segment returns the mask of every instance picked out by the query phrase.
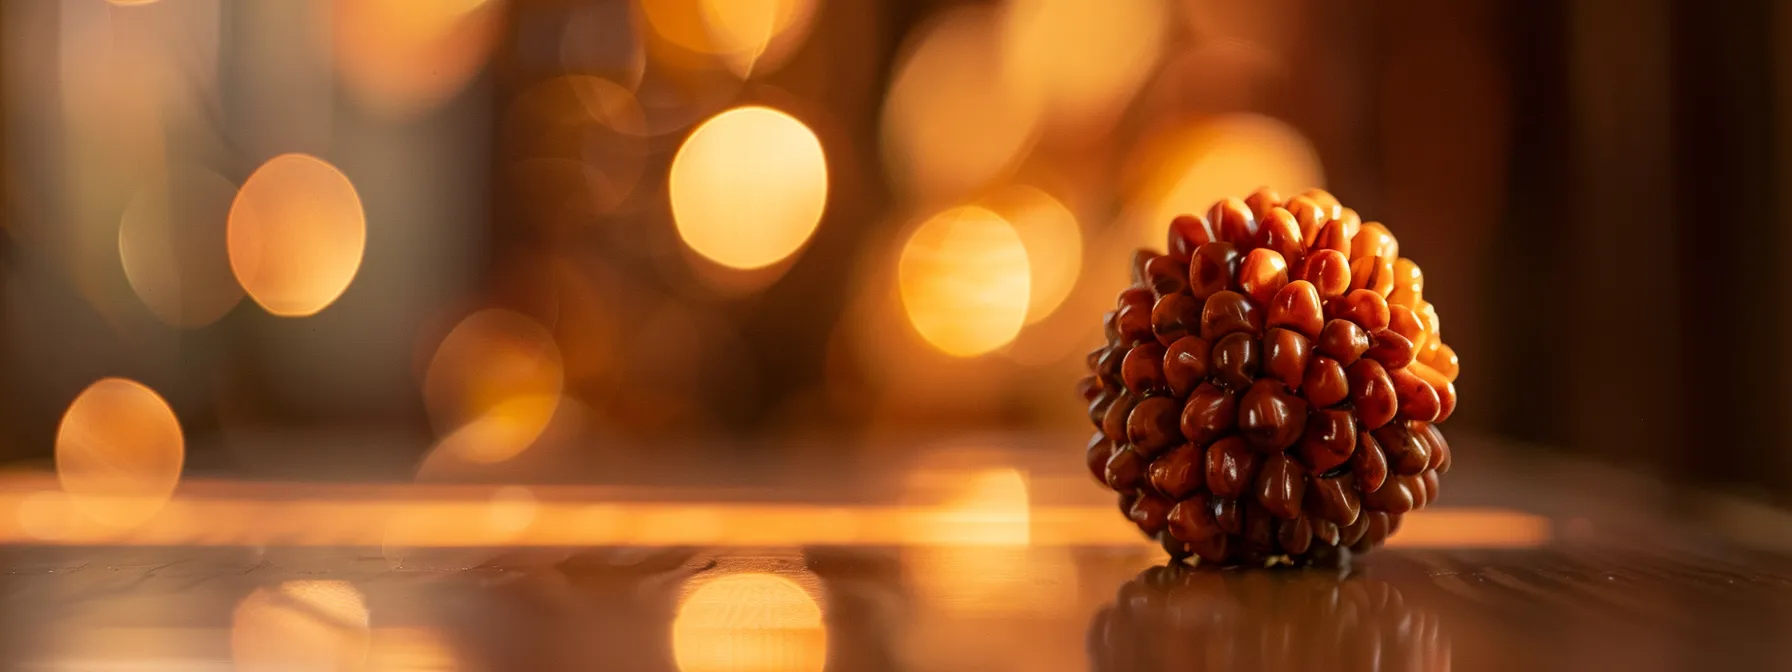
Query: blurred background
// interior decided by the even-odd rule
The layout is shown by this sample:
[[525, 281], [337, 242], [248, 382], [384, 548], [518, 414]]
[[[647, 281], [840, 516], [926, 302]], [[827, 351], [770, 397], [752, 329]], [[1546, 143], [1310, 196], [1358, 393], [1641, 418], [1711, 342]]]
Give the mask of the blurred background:
[[[1792, 457], [1782, 433], [1792, 361], [1781, 352], [1792, 273], [1780, 265], [1792, 144], [1779, 112], [1792, 90], [1792, 13], [1784, 3], [1218, 0], [1005, 0], [998, 2], [787, 0], [17, 0], [0, 9], [4, 139], [4, 255], [0, 262], [0, 455], [24, 470], [89, 466], [96, 490], [171, 490], [182, 473], [248, 481], [591, 481], [670, 458], [773, 465], [790, 458], [902, 452], [904, 437], [1017, 430], [1075, 437], [1088, 421], [1073, 388], [1137, 246], [1160, 247], [1169, 218], [1266, 185], [1293, 194], [1318, 185], [1398, 235], [1465, 366], [1453, 429], [1772, 500], [1792, 491]], [[1074, 460], [1075, 438], [1032, 446], [1049, 460]]]
[[[1170, 218], [1267, 185], [1289, 196], [1319, 186], [1394, 231], [1464, 365], [1446, 505], [1409, 517], [1396, 548], [1538, 550], [1482, 583], [1466, 578], [1480, 557], [1388, 553], [1378, 570], [1418, 602], [1500, 584], [1600, 532], [1629, 542], [1661, 530], [1664, 512], [1708, 512], [1710, 491], [1765, 505], [1792, 505], [1792, 359], [1784, 355], [1792, 266], [1780, 262], [1791, 220], [1792, 3], [1763, 0], [1335, 0], [5, 0], [0, 13], [0, 548], [0, 667], [113, 663], [317, 663], [320, 669], [479, 667], [679, 669], [1082, 669], [1085, 633], [1103, 634], [1104, 604], [1161, 587], [1134, 573], [1163, 557], [1126, 527], [1079, 461], [1090, 428], [1075, 387], [1139, 246], [1161, 248]], [[1395, 643], [1427, 669], [1528, 655], [1618, 653], [1705, 663], [1723, 639], [1606, 637], [1566, 610], [1563, 647], [1459, 607]], [[1559, 576], [1603, 577], [1565, 603], [1637, 600], [1687, 615], [1713, 586], [1756, 586], [1696, 562], [1672, 569], [1673, 586], [1633, 592], [1598, 560]], [[1718, 526], [1787, 551], [1792, 517], [1758, 508], [1722, 509]], [[1782, 627], [1727, 603], [1707, 623], [1733, 638]], [[1391, 623], [1411, 620], [1391, 585], [1375, 594]], [[1362, 587], [1326, 579], [1312, 589], [1322, 602]]]

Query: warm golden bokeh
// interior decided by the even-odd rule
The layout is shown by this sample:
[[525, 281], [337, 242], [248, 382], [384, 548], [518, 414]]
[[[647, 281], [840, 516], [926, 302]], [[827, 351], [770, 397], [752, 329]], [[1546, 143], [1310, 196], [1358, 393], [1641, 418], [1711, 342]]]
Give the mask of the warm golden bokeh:
[[104, 525], [121, 528], [135, 527], [154, 517], [167, 502], [179, 481], [185, 457], [184, 433], [172, 409], [156, 392], [138, 382], [119, 378], [103, 378], [82, 391], [64, 412], [55, 440], [55, 462], [58, 480], [73, 504], [88, 517]]
[[787, 577], [765, 573], [734, 573], [703, 581], [683, 599], [671, 629], [674, 658], [681, 672], [818, 672], [826, 667], [827, 636], [820, 603], [802, 587]]
[[962, 6], [939, 13], [927, 24], [917, 28], [903, 48], [881, 115], [881, 147], [890, 180], [906, 195], [927, 205], [964, 200], [1010, 172], [1025, 156], [1037, 137], [1041, 111], [1039, 93], [1006, 76], [997, 15], [988, 7]]
[[1081, 272], [1083, 253], [1082, 231], [1075, 215], [1059, 201], [1040, 189], [1029, 186], [1016, 186], [1003, 189], [982, 201], [983, 206], [1001, 216], [1015, 227], [1026, 249], [1030, 268], [1030, 297], [1026, 323], [1033, 324], [1052, 314], [1072, 291]]
[[1166, 35], [1167, 13], [1163, 0], [1015, 0], [1004, 5], [1003, 22], [1006, 74], [1021, 89], [1039, 92], [1050, 124], [1073, 132], [1088, 132], [1110, 124], [1151, 72], [1160, 55]]
[[803, 122], [779, 110], [754, 106], [730, 109], [704, 122], [687, 138], [674, 159], [667, 183], [675, 224], [683, 242], [705, 257], [730, 268], [751, 269], [769, 266], [797, 252], [815, 231], [826, 205], [829, 185], [827, 162], [819, 139]]
[[565, 377], [560, 353], [550, 333], [529, 317], [504, 309], [484, 309], [462, 319], [436, 347], [423, 378], [423, 398], [433, 426], [441, 433], [468, 431], [470, 435], [449, 443], [461, 456], [476, 462], [499, 462], [521, 452], [540, 434], [554, 414]]
[[1023, 325], [1030, 305], [1031, 268], [1026, 246], [1012, 225], [993, 212], [979, 207], [958, 207], [933, 216], [913, 231], [904, 244], [898, 262], [898, 288], [909, 322], [926, 341], [947, 354], [970, 358], [998, 349], [1013, 340]]
[[229, 213], [227, 239], [230, 267], [247, 294], [271, 314], [288, 317], [300, 317], [318, 313], [336, 300], [349, 286], [361, 266], [366, 239], [366, 223], [359, 195], [347, 177], [333, 165], [310, 155], [286, 154], [270, 159], [249, 176], [239, 191]]
[[319, 3], [332, 17], [330, 33], [336, 68], [347, 88], [364, 107], [387, 116], [406, 117], [433, 108], [455, 94], [485, 65], [502, 26], [503, 0], [337, 0]]
[[288, 581], [275, 586], [258, 588], [240, 601], [233, 612], [230, 639], [231, 652], [237, 670], [254, 671], [315, 670], [362, 670], [367, 662], [369, 647], [369, 615], [363, 596], [352, 584], [342, 581]]
[[1316, 150], [1297, 130], [1275, 119], [1250, 113], [1213, 117], [1167, 139], [1166, 158], [1145, 198], [1146, 219], [1141, 223], [1142, 244], [1162, 249], [1170, 221], [1180, 213], [1204, 213], [1216, 201], [1226, 197], [1246, 195], [1265, 185], [1288, 195], [1323, 186], [1323, 170]]
[[1031, 542], [1030, 499], [1025, 477], [1017, 470], [1010, 468], [993, 468], [969, 474], [967, 479], [953, 485], [958, 491], [950, 494], [945, 502], [931, 512], [935, 520], [921, 522], [922, 529], [917, 530], [917, 537], [927, 539], [933, 544], [976, 546], [1025, 546]]
[[403, 627], [381, 627], [373, 630], [366, 669], [370, 672], [443, 672], [466, 669], [460, 662], [448, 638], [436, 629]]
[[158, 180], [140, 189], [124, 210], [119, 223], [118, 248], [121, 264], [132, 289], [157, 318], [172, 326], [194, 328], [211, 324], [235, 307], [244, 294], [232, 272], [226, 242], [226, 229], [230, 209], [237, 192], [236, 186], [210, 170], [180, 166], [170, 170]]
[[17, 504], [16, 517], [19, 528], [28, 539], [36, 541], [54, 541], [67, 537], [77, 524], [75, 508], [69, 502], [70, 496], [59, 490], [41, 490], [27, 495]]
[[502, 486], [493, 493], [487, 512], [486, 523], [498, 537], [513, 537], [522, 533], [535, 521], [537, 513], [537, 500], [529, 489], [519, 486]]
[[724, 63], [737, 74], [744, 76], [766, 72], [777, 67], [806, 37], [817, 0], [701, 0], [701, 13], [711, 39]]
[[453, 430], [438, 443], [434, 451], [461, 464], [491, 464], [505, 461], [523, 452], [541, 436], [562, 404], [562, 399], [556, 395], [525, 394], [498, 401], [488, 409]]

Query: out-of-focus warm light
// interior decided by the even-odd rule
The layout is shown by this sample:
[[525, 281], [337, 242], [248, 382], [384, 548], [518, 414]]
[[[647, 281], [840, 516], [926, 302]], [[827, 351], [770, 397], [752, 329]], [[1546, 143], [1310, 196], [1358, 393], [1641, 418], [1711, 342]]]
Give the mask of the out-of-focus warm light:
[[535, 521], [537, 509], [537, 500], [528, 489], [520, 486], [503, 486], [493, 493], [487, 512], [487, 523], [499, 536], [511, 536], [521, 533]]
[[331, 37], [336, 67], [348, 89], [366, 107], [381, 114], [403, 117], [433, 108], [460, 90], [485, 64], [499, 31], [503, 2], [495, 0], [341, 0], [326, 4], [333, 18]]
[[438, 345], [423, 378], [423, 397], [433, 425], [442, 433], [463, 430], [486, 445], [455, 442], [462, 456], [476, 462], [494, 462], [507, 459], [526, 448], [544, 429], [556, 409], [564, 378], [561, 354], [548, 331], [529, 317], [504, 309], [486, 309], [471, 314], [458, 323]]
[[967, 5], [942, 12], [928, 25], [915, 29], [887, 94], [881, 119], [881, 144], [890, 175], [902, 190], [924, 203], [941, 203], [964, 199], [1011, 171], [1027, 153], [1036, 138], [1040, 119], [1040, 99], [1036, 92], [1005, 76], [1000, 35], [993, 9]]
[[1323, 186], [1323, 173], [1317, 152], [1297, 130], [1272, 118], [1249, 114], [1235, 114], [1212, 118], [1168, 139], [1166, 160], [1150, 190], [1146, 220], [1141, 224], [1143, 243], [1161, 249], [1171, 220], [1178, 214], [1204, 212], [1216, 201], [1229, 196], [1242, 196], [1266, 186], [1288, 195]]
[[362, 595], [353, 585], [342, 581], [290, 581], [271, 587], [258, 588], [243, 599], [233, 612], [230, 642], [233, 657], [237, 670], [361, 670], [367, 662], [369, 645], [369, 615]]
[[1031, 186], [1018, 186], [1001, 190], [983, 201], [984, 206], [997, 213], [1014, 226], [1026, 250], [1030, 269], [1029, 305], [1025, 322], [1033, 324], [1052, 314], [1071, 292], [1081, 271], [1083, 251], [1081, 231], [1077, 219], [1063, 204], [1045, 192]]
[[[387, 546], [398, 549], [491, 546], [628, 546], [800, 547], [809, 545], [1028, 548], [1045, 546], [1142, 547], [1148, 544], [1133, 528], [1115, 524], [1113, 503], [1029, 504], [1022, 515], [1010, 468], [944, 470], [932, 475], [928, 492], [944, 496], [912, 497], [905, 505], [715, 502], [702, 497], [644, 501], [637, 487], [531, 485], [530, 496], [535, 498], [533, 522], [516, 535], [496, 536], [488, 524], [496, 489], [489, 485], [458, 485], [441, 483], [333, 485], [327, 498], [318, 495], [316, 484], [188, 480], [155, 518], [124, 535], [76, 512], [72, 497], [41, 496], [57, 486], [51, 475], [0, 475], [0, 543], [144, 546]], [[1410, 514], [1390, 545], [1411, 548], [1534, 548], [1548, 543], [1554, 534], [1548, 518], [1515, 510], [1436, 507]], [[35, 519], [67, 522], [66, 533], [35, 537], [18, 524], [23, 509]], [[1045, 487], [1056, 493], [1071, 476], [1064, 475]], [[765, 491], [767, 501], [782, 493]]]
[[703, 582], [684, 598], [672, 627], [673, 652], [681, 672], [818, 672], [826, 666], [827, 637], [820, 604], [804, 588], [788, 578], [768, 573], [733, 573]]
[[562, 400], [556, 395], [523, 395], [499, 401], [488, 410], [455, 429], [438, 444], [435, 451], [455, 459], [457, 463], [488, 464], [502, 462], [518, 455], [530, 446], [541, 436], [560, 407]]
[[413, 672], [458, 670], [463, 668], [447, 639], [439, 630], [420, 628], [379, 628], [373, 630], [367, 668], [371, 672]]
[[239, 283], [257, 303], [274, 315], [296, 317], [315, 314], [334, 302], [350, 285], [362, 262], [366, 236], [365, 219], [360, 198], [350, 180], [331, 164], [310, 155], [288, 154], [272, 158], [250, 175], [237, 194], [228, 215], [227, 242], [230, 266]]
[[717, 57], [736, 75], [744, 76], [775, 70], [806, 39], [817, 1], [813, 0], [637, 0], [653, 32], [666, 41], [688, 51]]
[[100, 523], [117, 527], [133, 527], [153, 518], [170, 497], [179, 480], [184, 458], [184, 433], [172, 409], [156, 392], [137, 382], [119, 378], [103, 378], [82, 391], [65, 411], [57, 432], [54, 451], [57, 476], [64, 492], [83, 513]]
[[179, 167], [165, 173], [165, 180], [141, 189], [128, 204], [119, 222], [118, 247], [125, 276], [138, 297], [161, 321], [176, 327], [201, 327], [218, 320], [239, 302], [243, 293], [231, 271], [226, 242], [226, 225], [237, 188], [219, 175], [203, 169]]
[[794, 254], [815, 231], [827, 202], [828, 180], [826, 160], [819, 139], [804, 123], [783, 112], [764, 107], [753, 106], [732, 109], [707, 120], [688, 137], [672, 162], [668, 186], [676, 227], [683, 241], [701, 255], [731, 268], [750, 269], [768, 266]]
[[1023, 89], [1038, 91], [1051, 123], [1076, 131], [1085, 131], [1112, 121], [1155, 66], [1165, 39], [1166, 13], [1163, 0], [1015, 0], [1004, 5], [1003, 20], [1006, 73]]
[[702, 16], [712, 42], [725, 63], [732, 71], [743, 76], [772, 69], [806, 36], [816, 0], [701, 0]]
[[1012, 225], [993, 212], [979, 207], [958, 207], [932, 217], [914, 231], [903, 246], [898, 263], [898, 283], [902, 302], [910, 322], [928, 343], [949, 354], [961, 357], [977, 356], [994, 350], [1012, 341], [1024, 323], [1030, 304], [1031, 270], [1027, 247]]
[[34, 540], [53, 541], [67, 537], [77, 521], [73, 520], [74, 508], [68, 504], [69, 495], [56, 490], [43, 490], [28, 495], [18, 504], [16, 515], [19, 527], [23, 533]]

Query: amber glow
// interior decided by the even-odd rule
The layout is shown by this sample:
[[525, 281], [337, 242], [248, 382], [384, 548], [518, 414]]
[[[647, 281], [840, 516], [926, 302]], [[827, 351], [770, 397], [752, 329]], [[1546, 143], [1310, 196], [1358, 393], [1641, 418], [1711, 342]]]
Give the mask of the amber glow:
[[732, 71], [743, 76], [772, 69], [799, 45], [807, 33], [817, 0], [702, 0], [701, 5], [702, 17], [712, 41], [724, 62]]
[[819, 672], [826, 664], [827, 636], [819, 603], [804, 588], [788, 578], [768, 573], [734, 573], [703, 581], [683, 599], [671, 629], [675, 661], [682, 672]]
[[460, 90], [484, 66], [499, 31], [503, 2], [491, 0], [338, 0], [324, 5], [333, 17], [330, 43], [333, 47], [336, 67], [344, 83], [362, 105], [379, 113], [395, 116], [409, 116], [436, 106]]
[[365, 220], [359, 196], [348, 178], [328, 162], [308, 155], [288, 154], [273, 158], [256, 170], [241, 187], [229, 212], [227, 238], [230, 266], [239, 283], [258, 304], [274, 315], [296, 317], [315, 314], [334, 302], [347, 288], [360, 268], [366, 237]]
[[290, 581], [274, 586], [259, 588], [242, 599], [233, 612], [230, 639], [231, 652], [238, 670], [360, 670], [366, 664], [369, 650], [369, 616], [363, 597], [353, 585], [342, 581]]
[[462, 456], [476, 462], [498, 462], [521, 452], [540, 434], [554, 414], [565, 376], [560, 352], [548, 330], [524, 315], [501, 309], [487, 309], [471, 314], [458, 323], [437, 346], [423, 378], [424, 403], [438, 432], [467, 435], [447, 440]]
[[903, 305], [911, 324], [927, 342], [950, 355], [970, 357], [988, 353], [1012, 341], [1024, 323], [1030, 303], [1031, 269], [1026, 246], [1013, 226], [994, 213], [982, 208], [962, 207], [946, 211], [922, 223], [905, 242], [898, 263], [898, 284]]
[[816, 229], [827, 201], [828, 181], [826, 160], [819, 140], [805, 124], [786, 113], [766, 107], [741, 107], [724, 112], [704, 122], [688, 137], [674, 159], [667, 184], [679, 237], [693, 250], [725, 266], [744, 270], [771, 265], [795, 253]]
[[1075, 130], [1084, 130], [1096, 123], [1112, 120], [1140, 86], [1159, 58], [1165, 37], [1166, 9], [1162, 0], [1016, 0], [1005, 4], [1003, 16], [1006, 74], [1015, 80], [1015, 86], [1039, 93], [1051, 122]]
[[126, 207], [119, 222], [118, 249], [125, 276], [138, 297], [161, 321], [176, 327], [201, 327], [218, 320], [239, 302], [244, 294], [231, 270], [226, 244], [226, 228], [229, 211], [238, 189], [214, 172], [198, 168], [177, 167], [138, 191]]
[[1083, 251], [1082, 233], [1076, 217], [1059, 201], [1043, 191], [1029, 186], [1017, 186], [1004, 189], [983, 201], [985, 206], [1012, 224], [1026, 249], [1030, 272], [1029, 303], [1026, 320], [1028, 324], [1036, 323], [1052, 314], [1071, 292], [1081, 271]]
[[[125, 533], [70, 512], [73, 498], [36, 496], [57, 484], [46, 476], [0, 476], [0, 543], [27, 541], [58, 544], [205, 545], [379, 546], [388, 542], [389, 526], [403, 520], [407, 543], [419, 547], [467, 547], [500, 543], [524, 546], [631, 545], [752, 546], [851, 545], [940, 545], [956, 539], [979, 539], [993, 528], [1009, 530], [994, 540], [1014, 547], [1018, 538], [1015, 511], [991, 516], [996, 498], [966, 496], [961, 493], [1000, 491], [990, 469], [950, 474], [945, 489], [956, 494], [943, 503], [823, 505], [798, 503], [712, 502], [700, 498], [643, 501], [640, 490], [592, 486], [529, 486], [535, 502], [533, 523], [512, 538], [497, 539], [482, 521], [489, 517], [496, 487], [468, 485], [331, 485], [330, 497], [320, 497], [312, 485], [188, 480], [154, 519]], [[1407, 516], [1392, 545], [1434, 548], [1524, 548], [1542, 545], [1552, 536], [1548, 519], [1511, 509], [1428, 508]], [[1026, 542], [1032, 546], [1074, 545], [1131, 546], [1146, 544], [1133, 527], [1115, 523], [1112, 503], [1028, 505]], [[18, 526], [26, 502], [36, 518], [67, 521], [65, 533], [55, 540], [38, 540]]]
[[492, 496], [486, 517], [488, 525], [498, 534], [508, 536], [521, 533], [535, 520], [537, 508], [536, 499], [528, 489], [520, 486], [506, 486], [498, 489]]
[[63, 415], [55, 440], [56, 473], [63, 491], [77, 509], [99, 523], [119, 527], [137, 526], [151, 519], [169, 499], [180, 478], [184, 457], [184, 436], [172, 408], [155, 392], [138, 382], [119, 378], [104, 378], [92, 384], [75, 398]]
[[1148, 215], [1142, 226], [1142, 244], [1162, 247], [1169, 223], [1177, 214], [1205, 212], [1212, 203], [1224, 197], [1248, 194], [1264, 185], [1290, 195], [1323, 185], [1322, 169], [1316, 151], [1297, 130], [1279, 121], [1263, 116], [1239, 114], [1219, 117], [1206, 121], [1168, 140], [1170, 155], [1149, 198]]
[[1011, 171], [1031, 147], [1037, 135], [1041, 106], [1037, 93], [1005, 76], [999, 26], [993, 11], [985, 7], [968, 6], [949, 9], [913, 31], [884, 102], [881, 133], [882, 151], [892, 180], [908, 195], [930, 205], [966, 199]]

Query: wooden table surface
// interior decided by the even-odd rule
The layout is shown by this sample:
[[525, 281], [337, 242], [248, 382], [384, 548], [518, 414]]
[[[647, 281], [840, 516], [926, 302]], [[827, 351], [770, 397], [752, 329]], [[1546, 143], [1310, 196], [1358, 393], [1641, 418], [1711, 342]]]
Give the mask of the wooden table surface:
[[[1017, 538], [1001, 538], [1011, 521], [996, 515], [990, 543], [862, 532], [863, 543], [813, 543], [815, 535], [800, 529], [755, 536], [720, 529], [669, 538], [715, 539], [709, 544], [563, 544], [521, 534], [512, 545], [421, 544], [396, 556], [389, 547], [299, 536], [290, 544], [240, 544], [228, 534], [179, 544], [143, 537], [112, 544], [14, 541], [0, 551], [0, 668], [39, 670], [350, 669], [592, 670], [1265, 670], [1792, 669], [1792, 565], [1782, 553], [1791, 520], [1776, 510], [1668, 487], [1635, 475], [1525, 456], [1495, 442], [1458, 439], [1458, 461], [1422, 538], [1360, 557], [1346, 570], [1197, 570], [1162, 566], [1161, 550], [1112, 535], [1097, 519], [1077, 519], [1083, 535], [1044, 531], [1044, 511], [1109, 506], [1092, 483], [1078, 482], [1075, 451], [995, 450], [1026, 483]], [[799, 506], [841, 486], [837, 481], [815, 490], [773, 489]], [[1492, 528], [1541, 520], [1541, 535], [1523, 536]], [[979, 515], [1002, 510], [973, 492], [963, 510]], [[666, 486], [657, 490], [687, 498], [702, 488]], [[262, 491], [256, 484], [236, 484], [246, 498]], [[857, 510], [833, 501], [835, 516]], [[923, 506], [899, 497], [890, 507]]]

